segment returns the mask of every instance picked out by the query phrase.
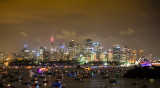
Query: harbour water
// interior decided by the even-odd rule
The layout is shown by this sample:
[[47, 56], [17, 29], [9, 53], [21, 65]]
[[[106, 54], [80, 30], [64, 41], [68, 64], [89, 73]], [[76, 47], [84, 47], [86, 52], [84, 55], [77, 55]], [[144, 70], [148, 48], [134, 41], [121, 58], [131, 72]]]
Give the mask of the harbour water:
[[[38, 83], [42, 84], [40, 85], [42, 86], [33, 86], [32, 84], [36, 83], [34, 82], [36, 81], [30, 81], [36, 77], [32, 77], [29, 75], [29, 71], [31, 71], [31, 70], [36, 73], [37, 71], [40, 67], [34, 67], [30, 69], [27, 69], [26, 67], [22, 67], [14, 68], [16, 67], [11, 67], [7, 69], [8, 73], [16, 72], [20, 72], [23, 74], [19, 75], [23, 78], [23, 80], [19, 80], [14, 82], [9, 82], [12, 78], [9, 77], [5, 78], [0, 77], [0, 80], [4, 81], [8, 84], [9, 84], [16, 87], [14, 88], [60, 88], [63, 86], [63, 87], [68, 88], [160, 88], [160, 79], [154, 79], [136, 78], [125, 78], [121, 76], [121, 73], [124, 73], [126, 69], [127, 70], [131, 69], [131, 68], [113, 67], [115, 68], [105, 67], [97, 67], [91, 68], [98, 73], [95, 74], [95, 77], [92, 77], [84, 78], [82, 82], [81, 82], [78, 80], [74, 80], [74, 76], [66, 76], [71, 72], [77, 71], [80, 72], [84, 72], [84, 69], [77, 69], [74, 67], [62, 68], [64, 67], [53, 67], [48, 70], [51, 72], [66, 72], [66, 74], [57, 73], [59, 74], [57, 75], [63, 76], [61, 80], [60, 81], [62, 85], [62, 86], [54, 87], [52, 85], [53, 83], [57, 83], [55, 81], [57, 78], [55, 76], [51, 75], [47, 75], [46, 77], [47, 83], [43, 83], [43, 80], [45, 79], [39, 78], [38, 79]], [[99, 73], [103, 71], [108, 71], [107, 75], [108, 74], [118, 82], [116, 83], [112, 83], [108, 82], [111, 80], [107, 79], [102, 79], [103, 75], [102, 75]], [[31, 82], [31, 84], [24, 85], [23, 82]], [[137, 85], [134, 85], [132, 84], [136, 82], [137, 82]], [[43, 74], [37, 74], [39, 76]], [[120, 72], [117, 74], [115, 73]], [[18, 75], [17, 78], [19, 77]], [[98, 71], [100, 72], [97, 72]]]

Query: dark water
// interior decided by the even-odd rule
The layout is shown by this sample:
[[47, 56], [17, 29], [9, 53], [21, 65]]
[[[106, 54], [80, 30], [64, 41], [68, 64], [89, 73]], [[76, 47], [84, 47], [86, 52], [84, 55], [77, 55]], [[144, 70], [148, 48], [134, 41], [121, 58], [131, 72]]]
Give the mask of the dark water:
[[[117, 78], [116, 71], [119, 69], [123, 69], [121, 68], [116, 68], [118, 67], [113, 68], [109, 68], [107, 67], [105, 68], [92, 68], [95, 70], [99, 70], [101, 71], [111, 69], [114, 71], [112, 72], [108, 72], [110, 76], [111, 76], [117, 80], [119, 82], [117, 83], [109, 83], [109, 79], [102, 79], [102, 77], [101, 75], [97, 73], [95, 78], [90, 77], [83, 80], [83, 82], [81, 82], [78, 80], [74, 80], [74, 77], [70, 77], [65, 74], [64, 74], [62, 79], [61, 80], [62, 86], [65, 86], [65, 88], [143, 88], [144, 84], [145, 86], [146, 84], [147, 88], [160, 88], [160, 79], [144, 79], [134, 78], [136, 79], [131, 78], [127, 78], [121, 77], [119, 74]], [[11, 83], [7, 82], [11, 79], [9, 78], [7, 78], [5, 79], [6, 83], [8, 83], [16, 87], [17, 88], [61, 88], [59, 87], [52, 87], [52, 84], [56, 82], [55, 81], [56, 78], [52, 76], [47, 76], [47, 79], [48, 83], [43, 83], [43, 80], [45, 79], [40, 79], [40, 77], [38, 82], [42, 84], [41, 85], [40, 87], [34, 87], [31, 85], [25, 85], [21, 83], [28, 81], [30, 81], [32, 84], [35, 83], [30, 80], [34, 78], [29, 76], [29, 71], [31, 70], [36, 72], [38, 70], [35, 68], [29, 69], [25, 68], [21, 68], [15, 69], [16, 68], [11, 68], [7, 70], [9, 71], [7, 72], [21, 71], [21, 72], [23, 71], [22, 77], [25, 79], [23, 80]], [[68, 71], [67, 75], [70, 71], [77, 70], [76, 68], [72, 67], [73, 68], [59, 68], [53, 67], [55, 68], [51, 68], [50, 71], [60, 71], [58, 70], [64, 71]], [[133, 85], [131, 84], [135, 82], [138, 82], [138, 85]], [[82, 69], [78, 69], [80, 71], [85, 71]], [[0, 78], [0, 80], [4, 80], [3, 78]], [[126, 69], [130, 69], [128, 68], [123, 68]]]

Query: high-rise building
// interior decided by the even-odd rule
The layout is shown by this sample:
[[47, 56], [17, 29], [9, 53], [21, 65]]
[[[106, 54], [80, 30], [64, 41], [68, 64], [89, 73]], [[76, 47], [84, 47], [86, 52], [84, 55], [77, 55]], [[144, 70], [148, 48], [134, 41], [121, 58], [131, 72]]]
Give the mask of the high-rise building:
[[127, 53], [127, 63], [130, 64], [131, 63], [132, 55], [132, 49], [130, 48], [128, 48]]
[[144, 50], [138, 50], [137, 55], [138, 53], [137, 58], [138, 60], [141, 59], [145, 58], [144, 57]]
[[121, 61], [119, 61], [123, 64], [127, 64], [127, 58], [128, 60], [127, 55], [127, 50], [128, 50], [127, 46], [123, 46], [121, 50]]
[[45, 47], [40, 47], [39, 52], [40, 55], [42, 55], [44, 51], [46, 51]]
[[30, 59], [30, 55], [29, 54], [30, 50], [28, 49], [28, 45], [24, 45], [23, 50], [22, 48], [20, 56], [24, 59]]
[[75, 55], [81, 52], [82, 48], [80, 44], [77, 44], [73, 46], [73, 52]]
[[21, 51], [24, 53], [28, 53], [29, 55], [29, 52], [28, 45], [24, 45], [24, 47]]
[[102, 49], [103, 49], [100, 45], [100, 43], [93, 43], [93, 52], [96, 53], [96, 58], [97, 60], [95, 61], [100, 61], [101, 58], [100, 57], [101, 52], [102, 54]]
[[39, 52], [37, 54], [37, 59], [40, 60], [44, 60], [43, 55], [46, 50], [46, 47], [44, 46], [42, 47], [40, 47]]
[[113, 51], [110, 49], [109, 48], [108, 55], [108, 61], [113, 61]]
[[132, 57], [130, 63], [135, 64], [135, 63], [137, 60], [137, 51], [136, 50], [132, 50]]
[[74, 53], [73, 48], [75, 44], [74, 40], [73, 40], [69, 42], [69, 46], [67, 50], [68, 53], [73, 53], [73, 51]]
[[73, 40], [69, 42], [69, 47], [73, 48], [73, 47], [75, 44], [74, 40]]
[[93, 43], [93, 52], [101, 52], [102, 48], [100, 45], [100, 43]]
[[7, 59], [6, 58], [6, 54], [2, 52], [0, 52], [0, 61]]
[[117, 45], [114, 45], [113, 50], [113, 61], [115, 61], [120, 62], [121, 51], [121, 47]]
[[106, 62], [107, 61], [108, 62], [109, 61], [108, 58], [108, 52], [106, 51], [101, 54], [100, 55], [100, 61], [102, 61]]
[[50, 60], [50, 54], [48, 50], [46, 51], [44, 51], [43, 54], [43, 60], [48, 61]]
[[36, 51], [34, 50], [33, 49], [31, 53], [30, 51], [30, 58], [36, 60]]
[[93, 49], [92, 40], [93, 39], [86, 39], [86, 48], [85, 52], [89, 54], [91, 54]]
[[61, 54], [65, 54], [66, 49], [65, 44], [63, 41], [60, 46], [59, 53]]
[[92, 47], [92, 39], [86, 39], [86, 47]]

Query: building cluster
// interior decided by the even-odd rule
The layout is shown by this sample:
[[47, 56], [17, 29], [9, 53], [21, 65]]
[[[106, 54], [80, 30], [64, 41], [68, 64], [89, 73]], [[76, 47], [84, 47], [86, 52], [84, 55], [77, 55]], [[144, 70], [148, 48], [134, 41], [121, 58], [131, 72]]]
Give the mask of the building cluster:
[[12, 53], [7, 55], [3, 53], [0, 53], [0, 60], [2, 60], [8, 58], [11, 60], [16, 60], [16, 59], [20, 60], [25, 59], [29, 59], [41, 61], [63, 61], [72, 60], [76, 60], [80, 62], [85, 63], [97, 61], [110, 62], [117, 62], [125, 65], [130, 64], [135, 64], [145, 59], [152, 60], [153, 58], [152, 54], [144, 54], [144, 51], [142, 50], [136, 50], [126, 47], [128, 46], [123, 46], [115, 45], [110, 49], [107, 50], [103, 49], [103, 48], [100, 43], [94, 42], [93, 43], [92, 39], [86, 39], [85, 46], [81, 46], [83, 45], [77, 43], [73, 40], [70, 41], [67, 47], [64, 42], [61, 45], [60, 43], [59, 49], [55, 49], [53, 46], [53, 36], [51, 39], [51, 46], [50, 50], [47, 50], [46, 46], [44, 46], [40, 47], [38, 51], [33, 50], [29, 50], [27, 45], [25, 45], [21, 51], [22, 52], [16, 53]]

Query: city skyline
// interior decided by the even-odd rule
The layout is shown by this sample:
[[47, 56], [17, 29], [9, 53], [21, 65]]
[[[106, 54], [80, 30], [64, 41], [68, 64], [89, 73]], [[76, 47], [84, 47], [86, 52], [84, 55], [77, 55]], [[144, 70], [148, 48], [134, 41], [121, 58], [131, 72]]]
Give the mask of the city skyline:
[[97, 0], [93, 1], [87, 0], [78, 0], [76, 1], [72, 0], [64, 1], [66, 0], [58, 1], [49, 0], [45, 2], [41, 0], [36, 1], [28, 0], [27, 1], [17, 0], [13, 1], [9, 0], [2, 0], [0, 3], [0, 46], [0, 52], [16, 52], [20, 51], [23, 45], [27, 44], [32, 47], [29, 48], [33, 49], [45, 45], [50, 48], [51, 47], [50, 38], [52, 34], [55, 39], [53, 46], [55, 47], [64, 41], [67, 43], [71, 40], [75, 40], [77, 42], [84, 45], [85, 43], [85, 39], [92, 39], [96, 42], [100, 42], [104, 48], [104, 49], [108, 49], [112, 48], [115, 43], [121, 46], [126, 45], [134, 49], [142, 49], [147, 52], [152, 53], [155, 57], [159, 58], [160, 46], [159, 33], [160, 33], [159, 29], [160, 11], [159, 1], [142, 0], [142, 1], [137, 0], [125, 1], [126, 2], [118, 0], [117, 2], [111, 1], [102, 0], [102, 1]]

